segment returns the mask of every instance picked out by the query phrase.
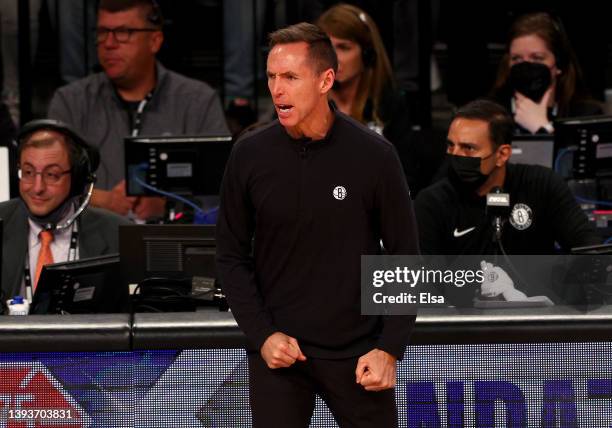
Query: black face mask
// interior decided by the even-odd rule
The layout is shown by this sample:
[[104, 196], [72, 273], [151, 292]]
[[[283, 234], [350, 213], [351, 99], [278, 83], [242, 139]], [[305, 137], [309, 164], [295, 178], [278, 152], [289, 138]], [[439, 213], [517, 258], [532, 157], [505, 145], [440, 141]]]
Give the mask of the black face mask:
[[512, 66], [510, 70], [509, 80], [509, 84], [513, 91], [519, 92], [537, 103], [541, 100], [544, 94], [551, 84], [551, 71], [545, 64], [523, 61]]
[[460, 184], [464, 187], [474, 190], [480, 187], [487, 179], [489, 177], [481, 172], [481, 162], [494, 155], [494, 153], [484, 158], [463, 156], [448, 154], [451, 170], [451, 172]]

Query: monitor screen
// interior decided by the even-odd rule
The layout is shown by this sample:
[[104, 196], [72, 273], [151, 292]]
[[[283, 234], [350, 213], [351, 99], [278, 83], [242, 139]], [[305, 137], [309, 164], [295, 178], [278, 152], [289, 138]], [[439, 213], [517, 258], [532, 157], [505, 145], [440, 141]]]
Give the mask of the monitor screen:
[[4, 304], [4, 297], [5, 299], [4, 293], [2, 287], [3, 283], [2, 279], [3, 269], [2, 271], [3, 257], [3, 220], [4, 219], [0, 218], [0, 314], [2, 313], [2, 309]]
[[45, 265], [42, 270], [38, 285], [35, 292], [30, 310], [30, 314], [67, 313], [71, 314], [82, 313], [104, 313], [123, 312], [127, 307], [127, 288], [123, 286], [120, 280], [119, 254], [112, 254], [103, 256]]
[[157, 137], [129, 137], [125, 139], [125, 173], [127, 194], [130, 196], [159, 195], [149, 187], [156, 188], [163, 191], [186, 196], [218, 195], [226, 163], [232, 149], [232, 140], [230, 136], [199, 136]]
[[210, 225], [121, 225], [119, 229], [119, 240], [121, 260], [121, 272], [124, 283], [129, 284], [137, 284], [148, 278], [164, 278], [174, 280], [199, 278], [216, 279], [215, 258], [216, 247], [215, 236], [215, 227]]
[[9, 149], [6, 147], [0, 147], [0, 202], [6, 201], [10, 199], [10, 166]]
[[539, 165], [552, 169], [554, 160], [554, 140], [552, 136], [547, 135], [543, 136], [539, 135], [518, 135], [513, 138], [512, 145], [512, 154], [510, 159], [512, 163]]
[[577, 149], [574, 153], [573, 172], [574, 178], [584, 178], [607, 177], [612, 176], [612, 116], [593, 116], [589, 117], [572, 118], [555, 121], [555, 141], [558, 149], [573, 146]]

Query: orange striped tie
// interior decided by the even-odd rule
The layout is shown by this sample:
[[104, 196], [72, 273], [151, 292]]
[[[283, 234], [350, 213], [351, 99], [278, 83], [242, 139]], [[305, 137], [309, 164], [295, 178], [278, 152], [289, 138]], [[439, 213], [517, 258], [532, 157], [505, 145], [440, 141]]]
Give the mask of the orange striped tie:
[[38, 256], [34, 286], [34, 292], [35, 292], [42, 268], [45, 265], [53, 263], [53, 256], [51, 250], [51, 243], [54, 239], [53, 232], [48, 230], [44, 230], [40, 232], [39, 236], [41, 244], [40, 250]]

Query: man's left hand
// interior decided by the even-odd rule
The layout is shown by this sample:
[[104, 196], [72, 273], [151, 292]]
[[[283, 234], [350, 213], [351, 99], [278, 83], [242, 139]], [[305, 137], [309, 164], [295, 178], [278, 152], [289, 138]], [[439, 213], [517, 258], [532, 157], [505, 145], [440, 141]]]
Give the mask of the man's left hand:
[[379, 391], [395, 387], [396, 383], [396, 367], [397, 357], [379, 349], [374, 349], [359, 358], [355, 372], [356, 376], [356, 382], [362, 385], [368, 391]]
[[137, 218], [143, 220], [147, 220], [153, 218], [163, 217], [165, 212], [165, 198], [159, 197], [139, 197], [133, 209], [133, 211]]

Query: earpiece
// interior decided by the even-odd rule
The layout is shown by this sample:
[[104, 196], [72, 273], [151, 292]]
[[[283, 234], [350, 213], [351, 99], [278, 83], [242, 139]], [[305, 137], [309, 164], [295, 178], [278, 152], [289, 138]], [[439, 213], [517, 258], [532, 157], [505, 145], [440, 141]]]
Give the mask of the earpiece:
[[364, 47], [362, 50], [362, 61], [365, 67], [373, 67], [376, 63], [376, 53], [372, 47]]

